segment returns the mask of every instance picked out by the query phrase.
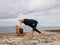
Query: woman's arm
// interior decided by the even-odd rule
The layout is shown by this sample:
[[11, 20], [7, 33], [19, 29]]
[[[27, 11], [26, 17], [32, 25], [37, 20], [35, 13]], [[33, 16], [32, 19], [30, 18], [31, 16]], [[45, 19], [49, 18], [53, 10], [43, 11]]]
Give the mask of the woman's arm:
[[16, 31], [17, 35], [20, 35], [19, 28], [20, 28], [17, 24], [16, 27]]

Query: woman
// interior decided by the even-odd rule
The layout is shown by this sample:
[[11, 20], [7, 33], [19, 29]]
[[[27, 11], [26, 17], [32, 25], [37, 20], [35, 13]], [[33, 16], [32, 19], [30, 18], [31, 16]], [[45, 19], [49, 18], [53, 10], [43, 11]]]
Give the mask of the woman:
[[40, 35], [41, 32], [36, 28], [38, 23], [39, 22], [33, 19], [20, 19], [19, 21], [20, 23], [24, 23], [24, 24], [29, 26], [34, 29], [32, 31], [32, 37], [34, 33], [34, 31], [35, 31], [39, 33]]

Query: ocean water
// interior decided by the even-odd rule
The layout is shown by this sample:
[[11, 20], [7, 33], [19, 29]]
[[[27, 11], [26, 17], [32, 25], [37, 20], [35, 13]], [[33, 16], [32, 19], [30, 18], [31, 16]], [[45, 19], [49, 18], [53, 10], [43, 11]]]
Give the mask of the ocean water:
[[[16, 30], [15, 26], [11, 26], [9, 27], [0, 27], [0, 33], [4, 33], [15, 32]], [[53, 30], [60, 29], [60, 27], [43, 27], [37, 26], [37, 29], [41, 31], [44, 30]], [[23, 28], [22, 26], [23, 30], [27, 32], [32, 30], [32, 28], [28, 26], [23, 26]]]

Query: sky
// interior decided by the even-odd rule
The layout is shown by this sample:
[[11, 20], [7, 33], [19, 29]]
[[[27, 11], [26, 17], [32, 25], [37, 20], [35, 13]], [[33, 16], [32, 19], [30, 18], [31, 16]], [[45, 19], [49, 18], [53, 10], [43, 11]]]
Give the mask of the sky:
[[16, 21], [21, 18], [30, 18], [38, 20], [39, 24], [37, 25], [44, 26], [60, 26], [60, 19], [59, 21], [60, 17], [60, 0], [0, 0], [0, 27], [3, 26], [15, 26], [16, 25]]

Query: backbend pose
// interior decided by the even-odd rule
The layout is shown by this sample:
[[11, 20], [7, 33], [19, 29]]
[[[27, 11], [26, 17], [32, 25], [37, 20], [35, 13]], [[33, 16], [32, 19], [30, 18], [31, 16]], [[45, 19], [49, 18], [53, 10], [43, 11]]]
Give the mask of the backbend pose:
[[[19, 19], [18, 22], [20, 23], [24, 23], [24, 24], [29, 26], [33, 28], [32, 33], [32, 37], [34, 33], [34, 31], [35, 31], [39, 33], [40, 34], [41, 33], [36, 27], [38, 23], [39, 22], [33, 19]], [[16, 27], [21, 28], [19, 26]], [[20, 32], [18, 31], [17, 31], [18, 33]]]

